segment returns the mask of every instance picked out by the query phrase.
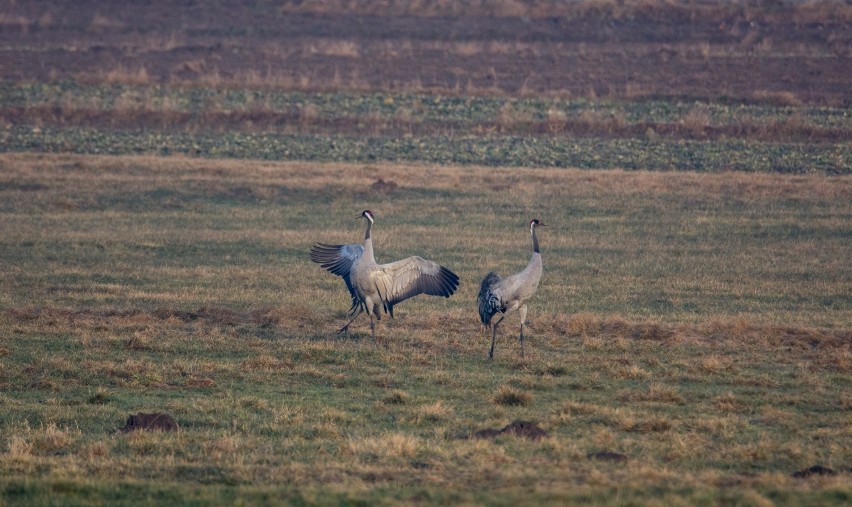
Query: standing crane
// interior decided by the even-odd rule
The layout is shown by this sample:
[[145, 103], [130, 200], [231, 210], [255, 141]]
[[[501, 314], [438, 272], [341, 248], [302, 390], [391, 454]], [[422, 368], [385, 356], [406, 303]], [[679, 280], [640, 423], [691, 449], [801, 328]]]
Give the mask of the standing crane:
[[311, 247], [310, 259], [334, 274], [343, 278], [352, 299], [352, 305], [348, 313], [353, 317], [338, 332], [346, 332], [351, 324], [365, 310], [370, 317], [370, 329], [375, 340], [374, 316], [380, 321], [382, 310], [393, 318], [393, 309], [396, 304], [419, 294], [442, 296], [447, 298], [455, 292], [459, 283], [459, 277], [448, 269], [432, 261], [415, 256], [387, 264], [378, 264], [374, 257], [371, 233], [374, 217], [370, 210], [365, 210], [357, 218], [366, 218], [366, 228], [363, 246], [359, 244], [333, 245], [317, 243]]
[[[519, 339], [520, 343], [521, 357], [524, 357], [524, 328], [527, 312], [527, 302], [536, 292], [542, 273], [542, 262], [536, 230], [539, 226], [547, 226], [537, 219], [532, 219], [529, 226], [532, 239], [533, 253], [525, 269], [520, 272], [502, 279], [494, 272], [489, 272], [482, 281], [480, 291], [477, 299], [480, 318], [483, 325], [492, 327], [492, 338], [489, 359], [493, 358], [497, 327], [508, 314], [518, 309], [521, 323]], [[502, 314], [496, 322], [490, 324], [496, 313]]]

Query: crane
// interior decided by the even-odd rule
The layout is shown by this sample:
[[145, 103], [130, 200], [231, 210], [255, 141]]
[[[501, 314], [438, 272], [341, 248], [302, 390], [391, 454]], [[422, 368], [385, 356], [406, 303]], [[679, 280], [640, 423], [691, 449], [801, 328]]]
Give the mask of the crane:
[[393, 318], [394, 306], [407, 299], [420, 294], [440, 296], [447, 298], [454, 293], [459, 284], [459, 277], [447, 268], [435, 262], [417, 256], [413, 256], [387, 264], [379, 264], [375, 261], [371, 236], [371, 231], [374, 220], [373, 212], [365, 210], [357, 218], [366, 218], [366, 229], [363, 244], [331, 245], [318, 242], [311, 247], [310, 259], [334, 274], [343, 278], [352, 299], [352, 305], [347, 313], [353, 317], [338, 332], [346, 332], [354, 320], [365, 310], [370, 317], [370, 328], [375, 340], [375, 326], [373, 317], [380, 321], [382, 310]]
[[[489, 353], [489, 359], [493, 359], [494, 348], [497, 328], [507, 314], [518, 310], [521, 322], [519, 339], [520, 343], [521, 357], [524, 357], [524, 328], [527, 312], [527, 302], [536, 292], [542, 273], [542, 262], [536, 230], [538, 227], [547, 225], [537, 219], [531, 219], [529, 226], [530, 233], [532, 237], [533, 253], [525, 269], [517, 273], [502, 279], [494, 272], [489, 272], [482, 281], [477, 301], [480, 318], [483, 325], [492, 329], [491, 347]], [[491, 325], [492, 319], [496, 313], [501, 314], [498, 320]]]

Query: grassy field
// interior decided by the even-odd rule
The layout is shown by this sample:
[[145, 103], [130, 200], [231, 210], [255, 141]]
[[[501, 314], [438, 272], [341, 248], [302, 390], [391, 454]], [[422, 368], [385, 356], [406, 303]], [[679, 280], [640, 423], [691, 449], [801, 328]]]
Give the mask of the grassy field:
[[[721, 174], [525, 169], [388, 164], [332, 164], [168, 157], [0, 154], [0, 328], [0, 498], [8, 504], [317, 503], [581, 503], [605, 505], [823, 505], [850, 502], [852, 382], [852, 268], [849, 263], [852, 183], [848, 176], [725, 173]], [[353, 219], [365, 207], [376, 213], [374, 236], [379, 262], [416, 254], [441, 262], [459, 274], [462, 286], [449, 300], [420, 297], [399, 305], [396, 320], [381, 320], [374, 343], [362, 316], [350, 336], [336, 336], [349, 301], [342, 282], [307, 260], [312, 242], [359, 242], [364, 224]], [[489, 339], [480, 329], [474, 303], [480, 277], [491, 268], [505, 274], [523, 268], [531, 252], [526, 222], [535, 216], [551, 225], [540, 232], [546, 274], [530, 307], [527, 358], [520, 360], [512, 317], [499, 336], [494, 362], [485, 360]], [[118, 433], [129, 413], [169, 412], [182, 427], [178, 433]], [[476, 431], [520, 420], [533, 421], [549, 434], [538, 441], [508, 434], [492, 439], [473, 438]], [[817, 464], [836, 472], [797, 479], [790, 474]]]
[[[32, 0], [2, 6], [0, 27], [0, 505], [410, 505], [665, 505], [820, 506], [852, 504], [852, 98], [852, 3], [828, 0], [707, 2], [690, 0], [316, 1], [227, 0], [160, 3]], [[379, 323], [375, 341], [363, 316], [346, 336], [337, 335], [350, 303], [343, 282], [307, 259], [311, 244], [360, 242], [364, 224], [354, 218], [365, 208], [374, 211], [376, 258], [383, 263], [416, 254], [448, 266], [462, 281], [451, 299], [415, 297]], [[486, 359], [490, 338], [479, 325], [475, 301], [481, 277], [493, 269], [504, 275], [523, 269], [530, 255], [529, 219], [536, 217], [550, 226], [539, 230], [545, 274], [530, 307], [524, 360], [519, 355], [516, 314], [501, 327], [493, 362]], [[119, 432], [131, 414], [171, 414], [181, 427], [177, 432]], [[518, 420], [528, 432], [494, 434]]]

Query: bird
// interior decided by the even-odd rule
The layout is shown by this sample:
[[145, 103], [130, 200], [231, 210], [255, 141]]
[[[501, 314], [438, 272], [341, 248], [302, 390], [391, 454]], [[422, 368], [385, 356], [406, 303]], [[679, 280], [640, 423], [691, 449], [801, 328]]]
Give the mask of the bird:
[[[517, 273], [502, 279], [496, 272], [489, 272], [482, 280], [477, 300], [479, 315], [482, 323], [486, 328], [491, 327], [492, 333], [491, 347], [488, 355], [489, 359], [493, 359], [497, 328], [507, 314], [518, 311], [520, 318], [520, 356], [524, 358], [524, 329], [527, 312], [527, 301], [535, 294], [541, 278], [543, 267], [536, 229], [547, 225], [535, 218], [530, 221], [529, 228], [532, 239], [533, 253], [525, 269]], [[491, 325], [492, 318], [499, 313], [499, 319]]]
[[351, 296], [352, 304], [348, 312], [352, 319], [337, 332], [343, 334], [361, 313], [366, 312], [370, 317], [370, 328], [373, 339], [375, 339], [375, 327], [374, 318], [379, 321], [383, 312], [393, 317], [394, 306], [407, 299], [420, 294], [449, 297], [455, 292], [459, 285], [459, 277], [449, 269], [433, 261], [414, 256], [386, 264], [379, 264], [375, 261], [371, 233], [375, 215], [369, 210], [365, 210], [357, 217], [366, 219], [366, 228], [363, 245], [357, 244], [334, 245], [317, 242], [310, 249], [310, 259], [335, 275], [342, 277]]

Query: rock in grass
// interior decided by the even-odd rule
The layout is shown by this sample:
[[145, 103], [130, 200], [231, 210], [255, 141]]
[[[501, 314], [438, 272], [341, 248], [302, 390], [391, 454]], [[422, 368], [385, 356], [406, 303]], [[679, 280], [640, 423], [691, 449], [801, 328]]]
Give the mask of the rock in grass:
[[167, 414], [161, 413], [140, 413], [129, 416], [125, 426], [118, 431], [127, 432], [139, 430], [152, 431], [177, 431], [179, 426], [173, 417]]

